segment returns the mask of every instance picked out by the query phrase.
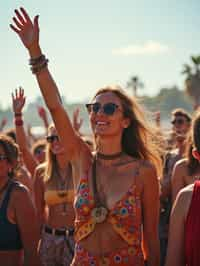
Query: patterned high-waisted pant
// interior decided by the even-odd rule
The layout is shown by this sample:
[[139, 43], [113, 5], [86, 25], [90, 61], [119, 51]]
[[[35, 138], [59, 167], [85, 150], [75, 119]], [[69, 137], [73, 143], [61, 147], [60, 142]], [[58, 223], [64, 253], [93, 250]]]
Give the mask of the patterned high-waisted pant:
[[68, 266], [70, 265], [73, 258], [74, 248], [75, 245], [73, 236], [59, 236], [46, 233], [43, 229], [39, 252], [41, 261], [43, 266]]

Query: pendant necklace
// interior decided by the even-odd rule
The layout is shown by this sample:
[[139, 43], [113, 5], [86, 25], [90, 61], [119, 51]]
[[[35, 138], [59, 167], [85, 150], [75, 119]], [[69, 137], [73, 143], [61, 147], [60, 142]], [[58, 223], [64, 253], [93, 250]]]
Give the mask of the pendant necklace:
[[96, 176], [96, 165], [97, 157], [95, 154], [94, 160], [92, 166], [92, 180], [93, 190], [94, 196], [95, 208], [93, 209], [91, 214], [94, 219], [96, 223], [102, 223], [106, 219], [108, 212], [107, 208], [103, 205], [100, 199], [100, 197], [97, 189]]
[[[62, 182], [60, 183], [59, 190], [57, 193], [57, 195], [61, 198], [63, 198], [67, 196], [69, 187], [69, 184], [71, 176], [71, 167], [68, 166], [68, 171], [66, 171], [64, 178], [64, 182]], [[62, 210], [62, 215], [66, 215], [67, 213], [67, 202], [64, 202], [62, 205], [63, 209]], [[58, 174], [61, 182], [61, 179], [62, 181], [62, 176], [61, 178], [60, 171]]]
[[107, 217], [108, 213], [108, 208], [102, 202], [99, 195], [97, 187], [96, 176], [96, 167], [97, 157], [99, 157], [101, 159], [108, 160], [112, 160], [120, 157], [123, 153], [124, 152], [121, 152], [110, 155], [106, 155], [101, 153], [96, 153], [92, 166], [92, 181], [94, 197], [95, 207], [92, 211], [92, 216], [94, 219], [96, 223], [101, 223], [105, 221]]

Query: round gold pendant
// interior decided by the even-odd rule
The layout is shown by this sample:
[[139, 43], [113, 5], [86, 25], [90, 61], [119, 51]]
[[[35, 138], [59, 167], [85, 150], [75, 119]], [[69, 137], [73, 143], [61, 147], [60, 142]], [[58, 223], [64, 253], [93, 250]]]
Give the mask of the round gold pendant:
[[92, 211], [92, 216], [94, 219], [96, 223], [103, 223], [101, 222], [105, 221], [106, 217], [107, 217], [108, 211], [105, 207], [101, 206], [101, 207], [94, 208]]

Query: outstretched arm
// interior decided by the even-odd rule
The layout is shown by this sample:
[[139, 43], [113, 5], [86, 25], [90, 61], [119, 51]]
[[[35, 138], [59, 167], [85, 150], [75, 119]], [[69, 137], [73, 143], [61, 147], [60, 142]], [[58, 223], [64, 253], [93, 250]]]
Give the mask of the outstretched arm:
[[13, 92], [12, 95], [12, 101], [13, 111], [15, 118], [16, 136], [17, 142], [20, 148], [20, 150], [22, 153], [23, 159], [25, 164], [27, 168], [33, 177], [33, 175], [37, 164], [29, 148], [27, 137], [23, 126], [22, 113], [25, 102], [24, 90], [20, 87], [20, 88], [15, 90], [15, 95]]
[[69, 155], [69, 161], [74, 156], [75, 152], [80, 151], [80, 143], [76, 134], [72, 126], [69, 118], [67, 113], [62, 105], [60, 95], [57, 87], [47, 67], [47, 59], [43, 56], [39, 43], [39, 33], [38, 16], [35, 16], [33, 22], [31, 20], [28, 14], [24, 8], [20, 8], [20, 10], [15, 10], [16, 15], [13, 19], [15, 25], [10, 25], [13, 30], [17, 33], [25, 47], [26, 47], [31, 57], [30, 62], [32, 66], [32, 72], [36, 75], [39, 86], [43, 95], [44, 99], [54, 121], [56, 128], [61, 139], [63, 145], [65, 149]]

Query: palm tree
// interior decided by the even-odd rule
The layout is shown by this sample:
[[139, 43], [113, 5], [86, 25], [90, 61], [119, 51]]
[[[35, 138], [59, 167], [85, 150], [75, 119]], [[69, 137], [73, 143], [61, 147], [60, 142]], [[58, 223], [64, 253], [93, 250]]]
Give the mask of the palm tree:
[[187, 64], [184, 64], [182, 74], [186, 75], [185, 84], [185, 91], [189, 96], [192, 100], [195, 108], [200, 105], [200, 55], [196, 56], [191, 56], [191, 58], [193, 65], [191, 66]]
[[127, 83], [127, 88], [132, 88], [133, 94], [135, 96], [137, 96], [137, 93], [139, 88], [143, 88], [144, 86], [144, 85], [140, 80], [138, 76], [135, 76], [131, 77], [129, 81]]

